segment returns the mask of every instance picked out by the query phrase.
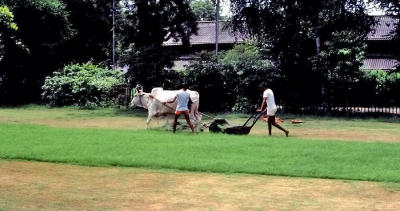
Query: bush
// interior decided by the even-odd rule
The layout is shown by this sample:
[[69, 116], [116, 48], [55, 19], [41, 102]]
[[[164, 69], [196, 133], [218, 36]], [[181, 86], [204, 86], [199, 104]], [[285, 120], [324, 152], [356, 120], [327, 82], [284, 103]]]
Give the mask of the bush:
[[369, 71], [365, 71], [364, 80], [369, 82], [370, 86], [374, 92], [370, 94], [372, 94], [375, 102], [379, 104], [379, 103], [386, 106], [395, 105], [397, 106], [400, 102], [400, 97], [397, 90], [400, 90], [400, 73], [396, 72], [391, 73], [386, 71], [380, 70], [371, 70]]
[[124, 84], [123, 72], [112, 70], [96, 65], [89, 63], [84, 64], [74, 64], [65, 66], [63, 70], [54, 72], [52, 77], [46, 77], [44, 85], [42, 87], [43, 90], [42, 97], [47, 104], [53, 106], [77, 105], [81, 107], [106, 106], [111, 104], [114, 100], [113, 91], [113, 87]]

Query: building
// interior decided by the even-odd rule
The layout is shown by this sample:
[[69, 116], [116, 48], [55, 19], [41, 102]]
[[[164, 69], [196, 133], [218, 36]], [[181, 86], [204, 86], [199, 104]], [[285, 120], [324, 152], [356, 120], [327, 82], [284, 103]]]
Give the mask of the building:
[[[389, 16], [373, 16], [378, 21], [373, 31], [368, 34], [367, 41], [368, 46], [367, 49], [367, 55], [362, 68], [366, 70], [378, 69], [385, 70], [391, 70], [395, 69], [398, 62], [394, 57], [392, 35], [391, 33], [395, 28], [399, 20]], [[175, 69], [182, 69], [192, 61], [197, 58], [196, 53], [204, 50], [208, 50], [210, 51], [215, 50], [215, 22], [211, 21], [200, 21], [198, 24], [198, 33], [192, 35], [190, 39], [191, 49], [183, 49], [182, 44], [179, 40], [173, 40], [172, 38], [164, 43], [165, 48], [172, 48], [178, 50], [179, 54], [177, 59], [175, 62]], [[219, 40], [219, 49], [224, 50], [231, 49], [236, 44], [243, 43], [246, 39], [244, 36], [230, 32], [228, 28], [225, 26], [226, 22], [221, 22], [218, 40]]]
[[374, 16], [377, 22], [374, 28], [374, 30], [369, 33], [367, 37], [367, 54], [363, 64], [362, 69], [371, 70], [375, 70], [379, 69], [384, 70], [394, 70], [399, 62], [393, 57], [394, 53], [393, 36], [392, 32], [395, 30], [399, 20], [389, 16]]

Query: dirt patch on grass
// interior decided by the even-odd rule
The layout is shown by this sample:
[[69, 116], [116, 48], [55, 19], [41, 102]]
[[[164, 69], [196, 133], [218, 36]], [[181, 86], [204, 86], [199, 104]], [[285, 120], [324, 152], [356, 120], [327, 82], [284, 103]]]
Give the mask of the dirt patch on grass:
[[106, 209], [129, 210], [273, 210], [400, 210], [400, 186], [396, 184], [388, 184], [369, 182], [292, 178], [265, 176], [212, 174], [162, 171], [127, 168], [107, 168], [85, 167], [60, 164], [8, 161], [0, 160], [0, 210], [42, 209], [47, 210], [99, 210]]
[[[293, 137], [315, 140], [331, 140], [354, 141], [377, 142], [400, 142], [400, 124], [396, 123], [374, 122], [357, 122], [332, 120], [318, 121], [320, 120], [312, 121], [306, 121], [306, 123], [300, 124], [292, 124], [286, 120], [285, 123], [281, 123], [282, 126], [290, 131], [290, 136]], [[251, 135], [262, 135], [267, 136], [267, 128], [266, 123], [259, 121], [251, 131]], [[275, 136], [284, 136], [284, 133], [273, 126], [272, 133]]]
[[295, 136], [305, 137], [311, 139], [331, 139], [349, 141], [355, 140], [358, 141], [362, 141], [373, 142], [377, 141], [392, 142], [400, 142], [400, 136], [390, 133], [382, 131], [378, 132], [379, 133], [374, 132], [360, 131], [355, 130], [355, 131], [330, 130], [320, 130], [304, 129], [299, 130], [295, 130]]

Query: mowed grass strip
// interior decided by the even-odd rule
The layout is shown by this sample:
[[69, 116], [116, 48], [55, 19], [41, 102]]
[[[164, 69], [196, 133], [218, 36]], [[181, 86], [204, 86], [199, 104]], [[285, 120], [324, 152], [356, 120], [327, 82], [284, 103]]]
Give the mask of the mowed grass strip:
[[93, 166], [116, 166], [173, 169], [195, 171], [232, 173], [242, 173], [289, 176], [345, 179], [396, 182], [400, 182], [400, 144], [390, 143], [374, 143], [306, 140], [302, 139], [280, 137], [238, 136], [202, 133], [197, 135], [184, 132], [174, 134], [170, 132], [156, 131], [140, 131], [59, 128], [24, 124], [0, 124], [0, 158], [7, 159], [19, 159], [52, 162], [59, 162]]

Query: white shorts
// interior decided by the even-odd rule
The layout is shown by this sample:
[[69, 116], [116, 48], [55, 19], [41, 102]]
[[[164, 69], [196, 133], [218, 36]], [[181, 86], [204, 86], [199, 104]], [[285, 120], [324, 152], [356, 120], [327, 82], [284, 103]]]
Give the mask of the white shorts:
[[271, 108], [268, 107], [267, 110], [267, 115], [270, 116], [275, 116], [275, 115], [277, 111], [277, 107]]

